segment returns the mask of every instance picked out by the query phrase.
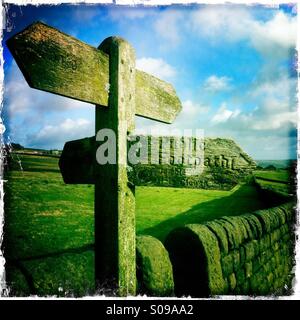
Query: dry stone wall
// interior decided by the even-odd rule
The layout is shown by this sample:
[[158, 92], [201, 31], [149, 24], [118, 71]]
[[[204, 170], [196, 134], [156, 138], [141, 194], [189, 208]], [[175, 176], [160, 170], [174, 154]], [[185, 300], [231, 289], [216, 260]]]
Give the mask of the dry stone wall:
[[[229, 217], [224, 217], [201, 224], [191, 224], [173, 230], [166, 239], [164, 244], [167, 251], [163, 253], [163, 260], [168, 261], [165, 267], [159, 266], [162, 283], [166, 278], [171, 289], [169, 273], [171, 264], [173, 273], [174, 291], [175, 296], [182, 296], [205, 297], [215, 295], [255, 295], [253, 296], [288, 294], [291, 288], [293, 276], [292, 271], [294, 263], [294, 244], [295, 202], [290, 202], [279, 206], [239, 216]], [[154, 259], [150, 253], [152, 249], [148, 246], [144, 259]], [[167, 291], [172, 295], [172, 289]], [[152, 295], [158, 295], [156, 290]], [[160, 256], [162, 250], [158, 250]], [[162, 270], [168, 270], [167, 274]]]

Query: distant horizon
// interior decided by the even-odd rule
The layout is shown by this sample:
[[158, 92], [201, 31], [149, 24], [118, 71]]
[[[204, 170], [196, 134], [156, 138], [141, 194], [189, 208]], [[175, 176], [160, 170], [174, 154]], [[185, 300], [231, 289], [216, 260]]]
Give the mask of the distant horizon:
[[[18, 143], [14, 142], [10, 142], [9, 144], [13, 144], [20, 145], [22, 148], [32, 150], [49, 151], [54, 150], [61, 151], [64, 149], [54, 148], [46, 149], [30, 147], [24, 146]], [[292, 158], [274, 159], [258, 159], [254, 158], [250, 155], [251, 159], [252, 157], [254, 161], [295, 161], [298, 159], [296, 158]], [[206, 137], [209, 138], [213, 138], [211, 137]], [[215, 137], [218, 138], [222, 138], [220, 137]]]

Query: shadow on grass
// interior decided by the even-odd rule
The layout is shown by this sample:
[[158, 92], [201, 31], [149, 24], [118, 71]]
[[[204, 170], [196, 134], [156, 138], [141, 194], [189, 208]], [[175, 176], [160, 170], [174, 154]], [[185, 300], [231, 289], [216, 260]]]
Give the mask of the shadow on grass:
[[163, 241], [170, 231], [177, 227], [194, 223], [202, 223], [206, 221], [211, 220], [225, 216], [233, 216], [242, 214], [253, 211], [267, 208], [269, 205], [261, 199], [257, 190], [254, 185], [242, 185], [237, 190], [227, 197], [205, 202], [195, 205], [189, 210], [179, 214], [174, 217], [164, 221], [158, 224], [153, 227], [142, 230], [139, 234], [145, 234], [153, 236]]

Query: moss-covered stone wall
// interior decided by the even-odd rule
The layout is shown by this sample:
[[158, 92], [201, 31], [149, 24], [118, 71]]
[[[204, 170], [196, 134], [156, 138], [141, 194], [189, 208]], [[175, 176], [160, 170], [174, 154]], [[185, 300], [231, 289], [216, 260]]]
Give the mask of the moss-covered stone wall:
[[[294, 259], [294, 244], [295, 202], [290, 202], [279, 206], [268, 209], [233, 217], [224, 217], [201, 224], [188, 225], [175, 229], [169, 234], [164, 243], [166, 250], [164, 254], [164, 259], [168, 272], [161, 272], [161, 277], [168, 279], [168, 293], [172, 296], [172, 285], [169, 281], [174, 281], [174, 296], [185, 296], [202, 297], [216, 295], [250, 295], [257, 296], [289, 294], [292, 287]], [[151, 247], [145, 251], [148, 260], [150, 257]], [[152, 289], [152, 295], [160, 295], [157, 291]], [[173, 280], [169, 274], [171, 269], [173, 273]], [[159, 270], [165, 270], [160, 265]]]
[[[208, 222], [203, 225], [189, 225], [172, 231], [164, 242], [169, 253], [174, 272], [175, 291], [176, 295], [188, 295], [199, 296], [224, 294], [241, 295], [266, 295], [287, 293], [291, 286], [293, 276], [292, 269], [294, 262], [294, 237], [293, 226], [295, 221], [294, 210], [294, 203], [290, 202], [277, 207], [235, 217], [225, 217]], [[205, 273], [205, 278], [197, 273], [197, 269]], [[194, 274], [194, 282], [189, 278], [189, 274]], [[188, 265], [187, 261], [195, 261], [193, 265]]]

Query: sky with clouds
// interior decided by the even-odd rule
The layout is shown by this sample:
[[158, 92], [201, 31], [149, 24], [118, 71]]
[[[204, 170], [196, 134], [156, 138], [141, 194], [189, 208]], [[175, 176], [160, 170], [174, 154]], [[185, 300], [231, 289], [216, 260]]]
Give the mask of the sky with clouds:
[[295, 50], [297, 37], [297, 22], [296, 7], [292, 5], [283, 5], [275, 7], [236, 5], [202, 5], [151, 7], [119, 7], [106, 5], [10, 6], [6, 9], [6, 28], [3, 35], [5, 81], [2, 117], [6, 126], [5, 134], [12, 141], [29, 147], [42, 148], [61, 148], [66, 141], [94, 135], [94, 106], [89, 104], [32, 89], [27, 84], [5, 45], [5, 40], [23, 29], [32, 22], [39, 20], [96, 47], [107, 37], [113, 35], [121, 36], [131, 43], [136, 52], [136, 67], [172, 83], [182, 103], [183, 109], [172, 125], [168, 125], [137, 117], [135, 126], [139, 129], [155, 128], [162, 131], [166, 128], [191, 129], [204, 129], [205, 136], [232, 138], [255, 159], [287, 159], [296, 157], [297, 131], [297, 79]]

